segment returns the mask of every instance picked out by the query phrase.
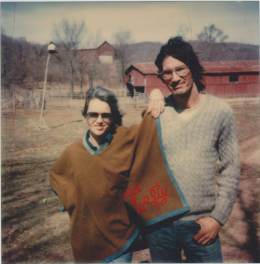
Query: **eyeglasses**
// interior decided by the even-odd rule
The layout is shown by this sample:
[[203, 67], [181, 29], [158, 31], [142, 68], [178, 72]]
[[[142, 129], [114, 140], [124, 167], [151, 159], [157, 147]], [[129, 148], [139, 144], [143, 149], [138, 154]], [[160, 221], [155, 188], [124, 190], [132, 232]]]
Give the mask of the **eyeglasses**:
[[174, 71], [179, 77], [183, 77], [182, 78], [186, 76], [190, 71], [187, 67], [178, 67], [180, 68], [176, 68], [173, 72], [172, 70], [167, 70], [163, 71], [157, 75], [160, 77], [160, 78], [166, 81], [171, 79], [173, 75]]
[[111, 121], [112, 117], [112, 114], [111, 113], [103, 112], [105, 113], [92, 112], [88, 112], [86, 116], [90, 122], [94, 122], [99, 118], [97, 117], [101, 116], [102, 120], [107, 123]]

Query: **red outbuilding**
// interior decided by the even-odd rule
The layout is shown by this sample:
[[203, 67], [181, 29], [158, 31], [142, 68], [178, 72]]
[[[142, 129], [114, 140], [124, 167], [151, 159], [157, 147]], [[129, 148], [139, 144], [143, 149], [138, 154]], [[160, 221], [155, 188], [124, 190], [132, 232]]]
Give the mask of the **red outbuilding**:
[[255, 60], [245, 61], [231, 61], [209, 62], [204, 62], [203, 65], [205, 70], [204, 75], [204, 79], [206, 88], [208, 92], [220, 96], [225, 96], [229, 97], [242, 96], [244, 97], [249, 96], [255, 96], [260, 95], [260, 89], [259, 66], [259, 61]]
[[114, 62], [115, 58], [116, 51], [114, 47], [106, 41], [96, 48], [90, 49], [81, 49], [77, 50], [78, 53], [80, 57], [84, 58], [85, 60], [89, 60], [92, 62], [98, 61], [105, 64], [111, 64]]
[[[208, 62], [201, 62], [205, 70], [203, 75], [203, 79], [208, 93], [223, 97], [237, 97], [256, 96], [260, 95], [259, 61], [255, 60], [250, 60], [246, 61], [230, 61]], [[129, 94], [132, 95], [136, 92], [147, 94], [149, 94], [152, 89], [156, 87], [161, 89], [164, 95], [168, 95], [169, 93], [167, 88], [165, 85], [157, 75], [157, 67], [152, 63], [140, 63], [131, 65], [125, 72], [126, 74], [126, 84]]]

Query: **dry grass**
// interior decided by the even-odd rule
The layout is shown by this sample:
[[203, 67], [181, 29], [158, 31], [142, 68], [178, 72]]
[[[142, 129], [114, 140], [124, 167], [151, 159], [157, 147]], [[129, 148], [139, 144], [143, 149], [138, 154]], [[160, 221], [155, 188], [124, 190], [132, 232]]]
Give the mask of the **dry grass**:
[[[31, 110], [18, 110], [14, 113], [2, 112], [2, 244], [3, 263], [30, 262], [71, 262], [72, 258], [69, 241], [68, 218], [66, 214], [59, 211], [59, 202], [49, 187], [47, 179], [49, 169], [62, 150], [76, 138], [80, 137], [84, 129], [84, 122], [80, 115], [80, 108], [84, 102], [80, 100], [60, 100], [50, 102], [45, 117], [48, 129], [39, 129], [39, 111]], [[235, 206], [230, 220], [222, 233], [223, 249], [225, 261], [248, 262], [253, 260], [252, 251], [252, 236], [248, 235], [252, 224], [252, 220], [257, 218], [255, 203], [258, 197], [257, 188], [260, 173], [259, 168], [260, 158], [260, 107], [259, 100], [246, 100], [240, 99], [229, 101], [236, 113], [241, 151], [242, 169], [241, 194]], [[122, 97], [120, 103], [122, 109], [126, 114], [123, 122], [127, 125], [139, 122], [141, 118], [141, 113], [144, 108], [144, 102], [135, 102], [131, 99]], [[139, 261], [149, 258], [148, 251], [136, 253], [135, 260]]]

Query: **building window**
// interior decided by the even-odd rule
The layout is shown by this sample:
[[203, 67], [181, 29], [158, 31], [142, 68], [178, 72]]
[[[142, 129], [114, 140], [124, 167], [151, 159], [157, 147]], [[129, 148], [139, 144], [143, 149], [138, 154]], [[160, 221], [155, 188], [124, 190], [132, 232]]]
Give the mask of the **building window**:
[[229, 76], [229, 82], [238, 82], [239, 80], [239, 75], [237, 74], [232, 74], [230, 75]]
[[144, 93], [144, 87], [142, 86], [138, 86], [136, 87], [135, 88], [136, 92], [139, 93]]

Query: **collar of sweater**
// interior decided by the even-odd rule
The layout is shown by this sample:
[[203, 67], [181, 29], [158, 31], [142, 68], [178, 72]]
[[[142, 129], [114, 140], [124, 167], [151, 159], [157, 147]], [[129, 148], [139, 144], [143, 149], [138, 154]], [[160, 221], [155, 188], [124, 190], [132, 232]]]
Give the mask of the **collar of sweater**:
[[92, 144], [89, 139], [90, 138], [90, 134], [89, 130], [86, 130], [84, 133], [82, 141], [83, 141], [83, 144], [87, 151], [92, 155], [97, 155], [101, 153], [111, 142], [112, 138], [113, 137], [111, 132], [107, 133], [104, 137], [104, 139], [101, 144], [97, 147]]

